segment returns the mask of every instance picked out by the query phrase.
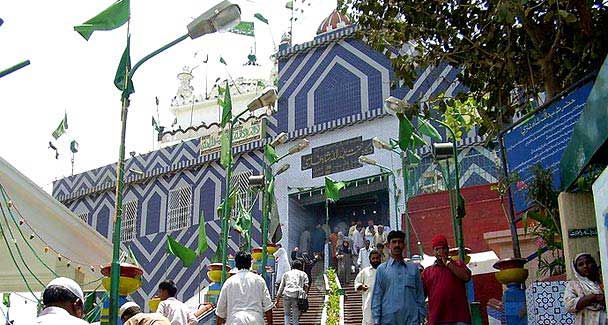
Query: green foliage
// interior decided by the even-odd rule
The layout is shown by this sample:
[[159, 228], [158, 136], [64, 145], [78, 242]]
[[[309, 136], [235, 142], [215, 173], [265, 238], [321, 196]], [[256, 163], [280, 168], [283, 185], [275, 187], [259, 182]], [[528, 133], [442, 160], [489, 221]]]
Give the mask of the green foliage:
[[327, 325], [338, 325], [340, 322], [340, 292], [336, 278], [336, 274], [334, 269], [329, 268], [326, 272], [329, 284], [329, 289], [327, 307]]
[[[466, 0], [427, 1], [413, 0], [339, 0], [339, 10], [350, 14], [352, 19], [360, 26], [359, 36], [376, 49], [390, 57], [397, 75], [411, 87], [418, 74], [419, 68], [446, 62], [460, 69], [459, 80], [469, 88], [471, 97], [479, 102], [486, 101], [479, 111], [480, 118], [485, 122], [487, 133], [494, 134], [510, 123], [515, 112], [522, 104], [521, 99], [535, 99], [539, 92], [545, 91], [550, 98], [588, 73], [599, 68], [608, 50], [608, 4], [604, 1], [509, 0], [501, 1], [482, 0], [478, 1]], [[524, 97], [512, 96], [514, 90]], [[403, 55], [392, 55], [398, 51]]]
[[481, 118], [478, 111], [483, 107], [485, 100], [479, 101], [472, 97], [468, 97], [461, 100], [457, 99], [447, 101], [443, 114], [445, 123], [455, 132], [457, 138], [460, 139], [476, 126], [480, 126], [486, 129], [491, 125], [484, 125], [484, 122]]
[[[532, 181], [527, 186], [528, 191], [527, 196], [528, 201], [531, 205], [530, 209], [523, 214], [522, 219], [525, 226], [526, 233], [530, 232], [533, 236], [537, 237], [538, 247], [538, 275], [542, 276], [562, 274], [565, 272], [565, 262], [563, 254], [562, 236], [560, 227], [558, 203], [557, 202], [558, 192], [554, 191], [552, 185], [551, 169], [543, 169], [541, 165], [536, 165], [531, 168], [534, 176]], [[544, 246], [548, 250], [544, 255], [541, 250]], [[527, 220], [534, 220], [535, 224], [530, 224]]]

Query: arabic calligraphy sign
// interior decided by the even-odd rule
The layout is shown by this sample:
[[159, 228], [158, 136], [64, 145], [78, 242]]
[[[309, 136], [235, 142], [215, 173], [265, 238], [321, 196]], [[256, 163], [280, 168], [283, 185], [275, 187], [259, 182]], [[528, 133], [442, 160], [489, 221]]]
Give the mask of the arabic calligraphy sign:
[[[545, 169], [551, 168], [554, 188], [559, 188], [560, 184], [559, 167], [563, 153], [572, 135], [574, 125], [579, 119], [594, 82], [589, 82], [573, 90], [562, 98], [551, 103], [505, 133], [503, 138], [506, 154], [507, 170], [509, 174], [518, 173], [520, 178], [525, 184], [529, 184], [532, 179], [531, 167], [539, 163]], [[513, 196], [513, 203], [516, 213], [525, 211], [528, 206], [526, 199], [527, 192], [525, 188], [518, 190], [514, 184], [511, 189]]]
[[576, 238], [593, 237], [597, 237], [597, 228], [593, 227], [594, 228], [576, 229], [572, 229], [568, 230], [568, 238]]
[[311, 154], [302, 156], [301, 159], [302, 170], [312, 169], [312, 177], [314, 178], [360, 167], [363, 166], [358, 162], [358, 158], [365, 155], [374, 154], [374, 149], [371, 139], [366, 140], [362, 140], [362, 136], [334, 143], [319, 147], [313, 148]]
[[[237, 126], [233, 132], [233, 147], [262, 139], [264, 132], [264, 128], [261, 119], [249, 119], [249, 120]], [[201, 155], [211, 153], [219, 150], [221, 146], [221, 131], [219, 131], [202, 136], [200, 140], [200, 151]]]

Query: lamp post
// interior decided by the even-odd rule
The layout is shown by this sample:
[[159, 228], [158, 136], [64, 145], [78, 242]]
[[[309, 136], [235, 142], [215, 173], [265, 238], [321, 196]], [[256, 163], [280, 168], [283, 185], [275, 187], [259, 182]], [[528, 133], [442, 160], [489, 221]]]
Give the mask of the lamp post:
[[[397, 150], [398, 146], [387, 143], [383, 141], [376, 137], [372, 138], [372, 143], [375, 148], [388, 151], [393, 153], [399, 155], [401, 161], [402, 169], [403, 190], [404, 200], [404, 213], [406, 217], [405, 223], [406, 245], [406, 254], [410, 259], [412, 255], [411, 251], [410, 238], [411, 230], [410, 232], [409, 212], [408, 208], [409, 192], [409, 167], [409, 158], [405, 151]], [[394, 142], [397, 143], [396, 139]]]
[[[459, 172], [457, 151], [456, 136], [454, 130], [444, 122], [429, 116], [429, 119], [441, 125], [449, 131], [452, 139], [451, 157], [453, 155], [455, 162], [455, 179], [456, 203], [453, 198], [450, 200], [453, 222], [454, 234], [457, 245], [459, 249], [459, 257], [463, 262], [465, 257], [464, 238], [462, 228], [462, 218], [465, 216], [464, 201], [460, 193]], [[411, 116], [418, 113], [413, 111], [412, 107], [405, 101], [391, 96], [385, 100], [385, 108], [396, 113], [397, 113]]]
[[[230, 212], [228, 208], [231, 192], [231, 183], [232, 171], [234, 163], [231, 158], [227, 167], [225, 182], [226, 195], [223, 202], [222, 213], [222, 226], [221, 230], [222, 236], [220, 248], [222, 253], [222, 266], [221, 285], [225, 282], [227, 275], [226, 265], [227, 259], [227, 245], [229, 229], [229, 214]], [[276, 88], [271, 87], [264, 90], [264, 92], [247, 105], [247, 110], [244, 110], [236, 116], [230, 120], [229, 135], [229, 140], [230, 156], [232, 154], [233, 131], [241, 116], [248, 112], [253, 112], [264, 107], [274, 107], [278, 96]]]
[[[121, 222], [122, 216], [122, 205], [124, 182], [125, 141], [128, 109], [130, 103], [129, 98], [130, 92], [124, 91], [121, 97], [121, 137], [119, 149], [119, 157], [117, 162], [116, 173], [115, 214], [112, 242], [113, 240], [113, 250], [111, 270], [110, 308], [109, 312], [110, 324], [115, 325], [118, 323], [118, 306], [120, 271], [119, 259], [120, 255]], [[141, 65], [153, 57], [188, 38], [194, 39], [204, 35], [220, 31], [224, 31], [237, 24], [240, 20], [240, 7], [227, 1], [224, 1], [219, 4], [211, 8], [193, 21], [187, 26], [188, 32], [163, 46], [139, 60], [126, 75], [124, 89], [127, 89], [127, 85], [131, 82], [134, 74]]]
[[[359, 163], [362, 164], [379, 167], [381, 171], [388, 172], [391, 176], [392, 180], [392, 184], [394, 196], [395, 221], [395, 225], [397, 228], [399, 215], [398, 210], [398, 197], [396, 181], [396, 176], [394, 172], [388, 167], [380, 164], [375, 160], [366, 156], [360, 156], [358, 159]], [[408, 249], [408, 258], [410, 253]]]

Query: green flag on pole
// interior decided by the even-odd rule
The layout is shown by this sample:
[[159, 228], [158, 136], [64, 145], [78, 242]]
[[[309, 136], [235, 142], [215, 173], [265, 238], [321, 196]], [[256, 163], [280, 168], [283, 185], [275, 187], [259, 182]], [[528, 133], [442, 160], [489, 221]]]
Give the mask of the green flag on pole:
[[6, 307], [10, 307], [10, 293], [3, 293], [3, 303]]
[[225, 65], [227, 65], [227, 63], [222, 56], [221, 58], [220, 56], [219, 62]]
[[327, 199], [333, 202], [335, 202], [339, 200], [340, 196], [340, 191], [345, 188], [346, 184], [345, 182], [339, 181], [334, 181], [329, 178], [330, 177], [325, 177], [325, 195]]
[[93, 18], [92, 18], [80, 25], [74, 26], [74, 30], [78, 32], [81, 36], [87, 40], [90, 38], [94, 31], [103, 30], [113, 30], [123, 25], [128, 21], [130, 12], [129, 7], [129, 0], [119, 0]]
[[222, 130], [220, 142], [221, 141], [220, 163], [224, 168], [228, 168], [230, 164], [232, 161], [232, 150], [229, 137], [230, 137], [230, 133], [229, 135], [230, 129], [226, 128]]
[[115, 76], [114, 83], [117, 88], [123, 92], [123, 96], [127, 97], [131, 94], [135, 92], [132, 80], [129, 80], [125, 91], [125, 80], [128, 74], [131, 69], [130, 50], [130, 37], [128, 37], [126, 47], [121, 57]]
[[271, 165], [277, 162], [279, 158], [274, 148], [268, 144], [267, 143], [264, 147], [264, 155], [269, 165]]
[[203, 214], [202, 211], [199, 217], [199, 223], [198, 240], [197, 253], [199, 256], [203, 254], [208, 248], [208, 244], [207, 240], [206, 229], [205, 219]]
[[226, 81], [226, 85], [225, 89], [222, 90], [224, 97], [220, 102], [221, 110], [222, 108], [221, 127], [223, 128], [231, 121], [232, 117], [232, 104], [229, 86], [228, 81]]
[[294, 8], [294, 4], [292, 0], [288, 1], [287, 1], [285, 6], [286, 8], [291, 10], [292, 9]]
[[418, 117], [418, 131], [422, 134], [428, 136], [434, 140], [437, 141], [441, 141], [441, 136], [434, 126], [428, 121], [427, 120], [422, 118], [423, 117]]
[[268, 231], [268, 240], [275, 243], [281, 240], [282, 236], [282, 231], [280, 225], [280, 219], [276, 199], [275, 193], [274, 188], [275, 190], [274, 177], [270, 182], [267, 189], [267, 198], [269, 201], [269, 217], [270, 221]]
[[413, 127], [410, 121], [402, 114], [397, 114], [399, 121], [399, 140], [398, 144], [401, 150], [406, 151], [409, 147], [412, 142]]
[[53, 131], [52, 135], [56, 140], [62, 135], [63, 135], [68, 128], [67, 113], [65, 113], [64, 118], [60, 123], [57, 128]]
[[266, 24], [270, 24], [269, 23], [268, 19], [263, 16], [263, 15], [259, 13], [255, 13], [254, 16], [257, 19]]
[[254, 37], [255, 35], [254, 22], [241, 21], [241, 22], [234, 27], [229, 30], [229, 32], [246, 36], [249, 36]]
[[182, 245], [174, 239], [169, 235], [167, 235], [167, 252], [179, 258], [182, 262], [184, 267], [190, 267], [194, 262], [196, 258], [196, 252], [191, 249], [187, 247]]

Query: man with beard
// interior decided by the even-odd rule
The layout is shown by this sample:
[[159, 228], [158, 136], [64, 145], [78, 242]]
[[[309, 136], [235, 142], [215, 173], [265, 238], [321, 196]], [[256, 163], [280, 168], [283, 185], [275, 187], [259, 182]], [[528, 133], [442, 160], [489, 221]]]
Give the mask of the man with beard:
[[375, 282], [372, 299], [372, 310], [373, 324], [394, 325], [418, 325], [423, 323], [426, 312], [424, 292], [419, 270], [417, 266], [411, 263], [406, 263], [402, 255], [405, 244], [405, 234], [401, 231], [392, 231], [388, 234], [387, 239], [391, 255], [386, 262], [381, 264], [377, 269]]
[[[371, 266], [364, 267], [358, 274], [354, 282], [354, 287], [356, 291], [362, 291], [362, 310], [363, 312], [362, 325], [373, 325], [372, 314], [372, 307], [371, 303], [372, 299], [372, 293], [373, 293], [377, 267], [381, 264], [381, 256], [379, 252], [375, 250], [369, 251], [368, 258]], [[363, 250], [360, 251], [363, 255]]]

